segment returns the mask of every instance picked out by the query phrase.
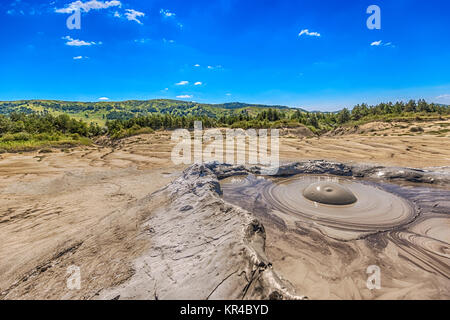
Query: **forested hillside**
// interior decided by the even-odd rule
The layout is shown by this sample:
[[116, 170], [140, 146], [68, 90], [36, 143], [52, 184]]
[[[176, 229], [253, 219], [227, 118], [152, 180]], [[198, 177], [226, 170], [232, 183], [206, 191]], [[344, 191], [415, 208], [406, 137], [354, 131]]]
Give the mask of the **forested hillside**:
[[246, 113], [253, 115], [269, 108], [288, 111], [290, 108], [283, 106], [272, 106], [238, 103], [210, 104], [162, 99], [140, 101], [136, 100], [117, 102], [75, 102], [44, 100], [15, 101], [9, 102], [0, 102], [0, 114], [9, 114], [13, 112], [27, 113], [42, 112], [47, 112], [54, 115], [63, 114], [67, 114], [76, 118], [94, 122], [104, 125], [107, 120], [125, 120], [141, 116], [145, 116], [153, 114], [166, 114], [174, 116], [206, 116], [212, 118], [218, 118], [222, 116], [231, 116], [235, 114]]
[[369, 106], [365, 104], [357, 105], [350, 109], [345, 108], [338, 112], [307, 112], [303, 110], [279, 106], [266, 106], [235, 103], [219, 105], [209, 105], [171, 100], [152, 100], [148, 101], [136, 101], [89, 103], [48, 101], [20, 101], [0, 103], [0, 150], [21, 150], [44, 145], [89, 143], [86, 139], [105, 134], [114, 139], [163, 129], [168, 130], [179, 128], [193, 128], [195, 121], [202, 121], [204, 128], [218, 127], [239, 128], [293, 128], [306, 125], [314, 134], [322, 134], [342, 126], [354, 126], [373, 121], [424, 121], [450, 118], [450, 107], [426, 102], [425, 100], [379, 104], [374, 106]]

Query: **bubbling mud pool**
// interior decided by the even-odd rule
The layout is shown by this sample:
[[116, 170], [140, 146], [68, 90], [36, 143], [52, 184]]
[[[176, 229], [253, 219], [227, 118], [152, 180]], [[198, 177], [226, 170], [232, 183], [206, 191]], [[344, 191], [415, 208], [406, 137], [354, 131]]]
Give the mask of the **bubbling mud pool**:
[[[267, 253], [275, 268], [283, 278], [309, 297], [321, 299], [349, 298], [428, 299], [450, 299], [450, 189], [446, 186], [434, 187], [428, 184], [400, 182], [396, 183], [327, 175], [301, 175], [279, 178], [250, 175], [229, 177], [221, 181], [224, 200], [247, 210], [263, 222], [267, 235]], [[366, 267], [374, 264], [381, 267], [384, 282], [381, 290], [369, 290], [366, 285]]]
[[[350, 179], [327, 176], [303, 176], [281, 179], [267, 179], [250, 175], [244, 178], [230, 178], [223, 181], [222, 185], [225, 199], [241, 205], [243, 199], [239, 199], [239, 194], [248, 193], [250, 188], [258, 191], [254, 194], [257, 203], [264, 205], [267, 213], [271, 211], [272, 216], [280, 218], [287, 224], [302, 221], [315, 223], [321, 231], [331, 237], [346, 240], [360, 237], [367, 234], [388, 230], [411, 222], [417, 214], [413, 204], [400, 196], [384, 190], [376, 185], [354, 179]], [[250, 196], [244, 206], [249, 209], [248, 200], [254, 198]]]

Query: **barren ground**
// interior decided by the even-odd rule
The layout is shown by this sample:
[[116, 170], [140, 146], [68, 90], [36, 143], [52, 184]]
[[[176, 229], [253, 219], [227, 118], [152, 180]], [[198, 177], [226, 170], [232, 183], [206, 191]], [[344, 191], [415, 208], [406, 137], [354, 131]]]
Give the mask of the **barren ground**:
[[[98, 146], [79, 147], [68, 150], [54, 150], [50, 153], [29, 152], [21, 154], [0, 154], [0, 299], [92, 299], [102, 290], [122, 283], [133, 274], [132, 262], [151, 244], [138, 237], [146, 231], [142, 224], [152, 213], [154, 204], [148, 201], [147, 210], [142, 211], [130, 210], [137, 201], [146, 201], [147, 196], [162, 188], [179, 175], [185, 166], [174, 166], [170, 159], [170, 153], [174, 144], [170, 140], [170, 132], [159, 132], [152, 134], [128, 138], [113, 147]], [[324, 159], [344, 162], [377, 163], [385, 165], [424, 168], [450, 165], [450, 138], [448, 133], [436, 132], [444, 127], [440, 123], [420, 124], [426, 131], [418, 134], [412, 132], [407, 128], [391, 125], [387, 128], [378, 128], [379, 124], [368, 126], [368, 132], [345, 132], [335, 136], [307, 137], [291, 134], [281, 136], [280, 158], [285, 162], [308, 159]], [[67, 269], [69, 265], [78, 265], [82, 271], [82, 290], [75, 291], [66, 289]]]

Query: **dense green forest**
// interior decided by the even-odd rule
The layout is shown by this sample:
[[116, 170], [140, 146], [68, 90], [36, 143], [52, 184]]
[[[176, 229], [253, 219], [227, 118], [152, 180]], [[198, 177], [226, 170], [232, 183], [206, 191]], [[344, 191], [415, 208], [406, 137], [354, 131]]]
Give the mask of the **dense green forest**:
[[[392, 103], [382, 103], [371, 107], [365, 104], [357, 105], [350, 110], [345, 108], [338, 112], [308, 112], [304, 110], [278, 106], [264, 106], [235, 103], [220, 105], [200, 105], [172, 100], [161, 100], [162, 104], [158, 105], [155, 100], [149, 101], [132, 101], [113, 103], [102, 102], [99, 107], [97, 103], [74, 103], [66, 102], [59, 104], [54, 101], [38, 101], [0, 102], [0, 150], [26, 150], [35, 146], [74, 144], [88, 144], [90, 138], [105, 134], [114, 139], [161, 129], [193, 128], [195, 120], [202, 121], [204, 128], [218, 127], [241, 128], [280, 128], [305, 126], [317, 134], [324, 133], [340, 126], [355, 125], [372, 121], [403, 121], [450, 117], [450, 106], [428, 103], [424, 100]], [[83, 114], [96, 110], [110, 110], [104, 122], [95, 121], [88, 116], [80, 117], [73, 114]], [[143, 106], [148, 109], [143, 114]], [[149, 108], [155, 108], [151, 112]]]

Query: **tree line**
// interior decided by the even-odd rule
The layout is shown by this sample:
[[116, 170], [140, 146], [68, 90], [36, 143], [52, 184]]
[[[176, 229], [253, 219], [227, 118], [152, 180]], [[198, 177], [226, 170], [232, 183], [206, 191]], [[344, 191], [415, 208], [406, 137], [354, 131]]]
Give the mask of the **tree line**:
[[106, 123], [109, 132], [113, 134], [121, 130], [144, 127], [156, 130], [160, 129], [193, 128], [195, 121], [202, 121], [204, 128], [217, 127], [246, 128], [273, 128], [294, 127], [301, 124], [306, 126], [315, 132], [326, 131], [351, 122], [355, 122], [363, 120], [386, 120], [390, 116], [407, 117], [424, 115], [428, 114], [445, 115], [450, 115], [450, 107], [427, 102], [424, 100], [415, 101], [411, 100], [407, 102], [386, 103], [370, 106], [366, 104], [357, 105], [351, 110], [345, 108], [338, 112], [307, 112], [299, 110], [292, 112], [292, 109], [288, 110], [267, 108], [254, 115], [250, 115], [246, 109], [238, 114], [226, 115], [222, 115], [216, 118], [204, 116], [178, 116], [167, 114], [154, 114], [146, 116], [140, 116], [126, 120], [118, 119]]
[[393, 116], [400, 117], [417, 116], [429, 114], [446, 115], [450, 114], [450, 106], [442, 105], [431, 103], [427, 103], [425, 100], [421, 99], [417, 101], [411, 100], [405, 103], [400, 101], [395, 103], [389, 102], [370, 106], [366, 104], [359, 104], [355, 106], [350, 110], [345, 108], [338, 112], [304, 112], [296, 111], [290, 118], [295, 119], [301, 124], [318, 129], [323, 128], [328, 130], [351, 122], [357, 122], [363, 120], [387, 120]]
[[350, 110], [346, 108], [338, 112], [306, 112], [302, 110], [263, 108], [256, 113], [250, 114], [246, 109], [236, 114], [224, 114], [216, 117], [203, 115], [178, 115], [155, 113], [143, 116], [134, 116], [128, 119], [120, 118], [105, 121], [107, 125], [103, 128], [93, 122], [89, 124], [82, 120], [77, 120], [65, 114], [55, 116], [47, 112], [22, 113], [14, 112], [7, 115], [0, 115], [0, 135], [7, 133], [15, 134], [19, 133], [38, 134], [47, 133], [70, 134], [77, 134], [84, 137], [91, 137], [105, 134], [117, 138], [144, 132], [140, 129], [145, 128], [151, 130], [186, 128], [187, 129], [194, 128], [194, 121], [201, 121], [204, 128], [222, 127], [239, 128], [275, 128], [292, 127], [304, 125], [316, 132], [323, 132], [348, 123], [369, 120], [385, 120], [392, 116], [407, 117], [431, 114], [450, 115], [450, 107], [427, 102], [423, 100], [416, 101], [412, 100], [407, 102], [383, 103], [372, 106], [365, 104], [357, 105]]
[[87, 124], [87, 123], [81, 120], [77, 120], [65, 114], [56, 116], [46, 113], [33, 113], [29, 114], [25, 113], [19, 113], [13, 112], [7, 116], [5, 115], [0, 115], [0, 134], [10, 133], [14, 134], [17, 133], [40, 134], [44, 133], [77, 134], [86, 137], [96, 136], [105, 132], [101, 127], [94, 123]]

